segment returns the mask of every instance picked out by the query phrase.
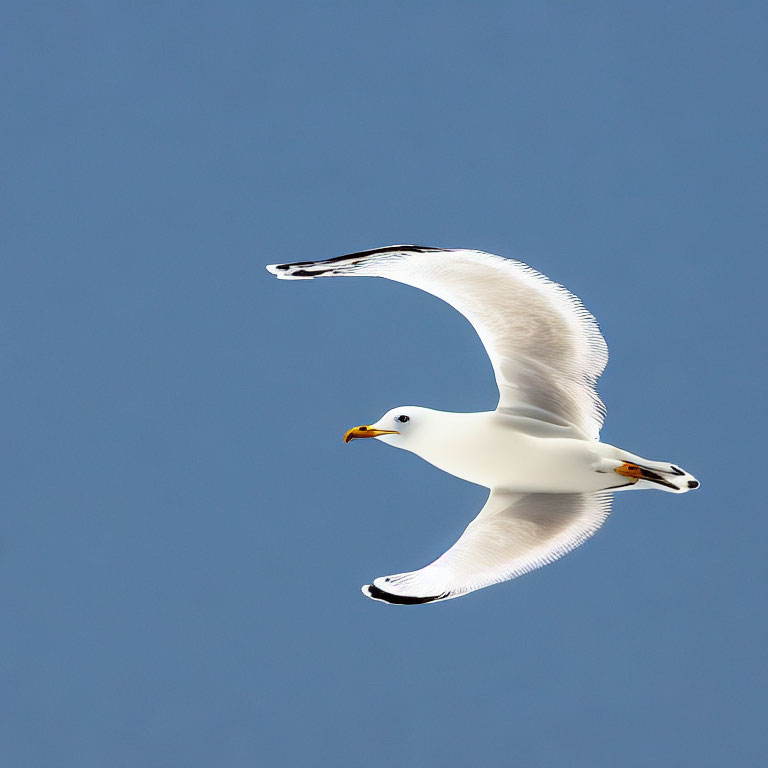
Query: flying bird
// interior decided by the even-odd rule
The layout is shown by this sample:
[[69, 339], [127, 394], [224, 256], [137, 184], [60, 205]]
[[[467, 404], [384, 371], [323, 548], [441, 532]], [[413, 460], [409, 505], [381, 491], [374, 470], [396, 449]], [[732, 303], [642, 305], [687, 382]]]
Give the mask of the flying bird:
[[598, 440], [606, 411], [596, 391], [596, 382], [607, 364], [608, 349], [595, 319], [572, 293], [522, 262], [474, 250], [399, 245], [369, 250], [325, 260], [269, 265], [268, 271], [284, 280], [363, 276], [383, 277], [421, 289], [449, 303], [472, 323], [490, 358], [500, 394], [496, 410], [474, 413], [443, 412], [420, 406], [400, 406], [389, 411], [375, 423], [352, 428], [344, 435], [344, 442], [370, 437], [413, 453], [446, 472], [490, 490], [485, 505], [452, 547], [430, 564], [418, 570], [378, 578], [361, 589], [370, 598], [392, 604], [420, 604], [448, 600], [521, 575], [553, 561], [582, 544], [606, 521], [615, 491], [649, 487], [680, 494], [700, 486], [691, 474], [668, 462], [648, 460]]

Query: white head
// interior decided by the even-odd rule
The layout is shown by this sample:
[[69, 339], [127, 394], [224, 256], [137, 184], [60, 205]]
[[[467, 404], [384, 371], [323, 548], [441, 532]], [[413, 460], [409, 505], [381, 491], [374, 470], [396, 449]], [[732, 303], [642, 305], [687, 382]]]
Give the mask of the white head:
[[493, 418], [495, 412], [483, 413], [453, 413], [415, 406], [402, 406], [389, 411], [374, 424], [356, 427], [348, 431], [343, 438], [346, 443], [359, 438], [373, 438], [415, 454], [440, 469], [463, 479], [490, 487], [485, 481], [487, 473], [481, 460], [490, 425], [489, 417]]
[[431, 431], [430, 426], [434, 424], [434, 418], [439, 412], [416, 406], [402, 406], [390, 410], [374, 424], [355, 427], [347, 431], [344, 437], [344, 443], [356, 439], [373, 437], [391, 445], [416, 452], [419, 439], [424, 437]]

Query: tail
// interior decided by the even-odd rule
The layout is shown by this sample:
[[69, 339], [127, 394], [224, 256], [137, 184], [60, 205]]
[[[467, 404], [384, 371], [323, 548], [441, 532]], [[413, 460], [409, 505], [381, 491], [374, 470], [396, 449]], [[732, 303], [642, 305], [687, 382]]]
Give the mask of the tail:
[[665, 462], [650, 461], [627, 453], [625, 459], [613, 471], [631, 480], [627, 487], [642, 488], [655, 488], [669, 492], [682, 493], [696, 489], [700, 486], [699, 481], [689, 473], [675, 465]]

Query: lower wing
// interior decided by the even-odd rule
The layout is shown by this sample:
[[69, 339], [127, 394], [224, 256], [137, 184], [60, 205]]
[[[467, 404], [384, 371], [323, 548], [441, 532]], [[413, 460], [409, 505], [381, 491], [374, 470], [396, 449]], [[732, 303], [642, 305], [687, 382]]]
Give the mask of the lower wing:
[[579, 546], [599, 528], [609, 515], [612, 495], [608, 493], [516, 494], [492, 491], [484, 507], [455, 544], [434, 562], [419, 570], [378, 578], [372, 584], [363, 587], [363, 593], [374, 599], [394, 604], [418, 604], [456, 598], [478, 589], [511, 579], [550, 563]]

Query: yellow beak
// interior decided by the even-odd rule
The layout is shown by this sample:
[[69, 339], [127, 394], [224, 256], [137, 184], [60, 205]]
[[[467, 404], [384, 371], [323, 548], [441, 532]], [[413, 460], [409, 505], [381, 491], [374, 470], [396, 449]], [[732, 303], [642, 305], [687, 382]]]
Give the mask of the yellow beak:
[[400, 434], [395, 430], [383, 430], [377, 429], [371, 426], [359, 426], [348, 430], [345, 434], [343, 439], [345, 443], [347, 443], [354, 439], [375, 437], [386, 434]]

